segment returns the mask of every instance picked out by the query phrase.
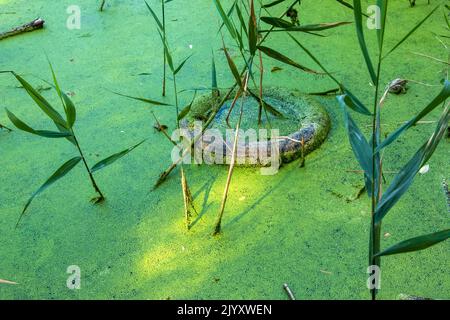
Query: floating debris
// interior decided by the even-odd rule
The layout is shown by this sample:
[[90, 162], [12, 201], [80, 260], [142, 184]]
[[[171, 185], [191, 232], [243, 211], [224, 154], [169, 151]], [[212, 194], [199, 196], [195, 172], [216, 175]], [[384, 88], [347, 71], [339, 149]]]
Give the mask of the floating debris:
[[283, 286], [284, 289], [291, 300], [296, 300], [296, 299], [293, 293], [289, 287], [287, 283], [286, 282]]
[[37, 18], [31, 22], [15, 28], [9, 31], [2, 33], [0, 33], [0, 40], [6, 39], [6, 38], [22, 34], [23, 33], [34, 31], [43, 28], [45, 22], [42, 18]]

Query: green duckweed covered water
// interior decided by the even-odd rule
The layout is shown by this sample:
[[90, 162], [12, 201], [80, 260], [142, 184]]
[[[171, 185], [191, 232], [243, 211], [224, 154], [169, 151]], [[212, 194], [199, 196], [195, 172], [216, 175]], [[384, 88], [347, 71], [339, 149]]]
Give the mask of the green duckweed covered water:
[[[37, 78], [51, 80], [44, 51], [52, 61], [63, 89], [72, 93], [78, 112], [76, 132], [90, 164], [149, 137], [149, 141], [119, 162], [95, 174], [108, 202], [95, 207], [88, 201], [95, 194], [81, 165], [36, 199], [18, 229], [14, 227], [25, 202], [55, 169], [77, 153], [67, 141], [42, 139], [16, 130], [12, 133], [0, 132], [0, 278], [15, 281], [20, 285], [0, 285], [0, 299], [287, 299], [281, 285], [286, 282], [300, 299], [369, 299], [366, 283], [367, 251], [370, 212], [367, 196], [348, 203], [363, 185], [362, 176], [347, 171], [359, 169], [349, 146], [335, 97], [320, 98], [332, 118], [332, 128], [328, 138], [320, 148], [309, 155], [304, 170], [295, 163], [284, 166], [276, 176], [261, 176], [258, 169], [236, 167], [223, 222], [223, 235], [214, 239], [211, 235], [228, 170], [223, 166], [190, 166], [185, 168], [200, 216], [189, 233], [184, 226], [182, 197], [178, 171], [155, 192], [150, 188], [170, 161], [171, 144], [153, 129], [152, 109], [171, 131], [175, 123], [173, 107], [153, 107], [113, 95], [104, 89], [160, 100], [161, 46], [155, 26], [142, 1], [109, 0], [105, 12], [99, 14], [97, 2], [85, 0], [76, 0], [82, 11], [81, 30], [67, 30], [65, 9], [75, 1], [0, 0], [0, 30], [6, 30], [40, 16], [46, 20], [46, 29], [0, 42], [0, 70], [14, 70], [36, 85], [47, 85]], [[210, 85], [210, 53], [214, 49], [220, 86], [225, 87], [232, 82], [216, 31], [219, 24], [213, 2], [204, 0], [191, 0], [188, 7], [184, 1], [172, 1], [167, 6], [168, 33], [175, 60], [180, 61], [189, 54], [195, 53], [178, 77], [178, 87], [185, 89]], [[384, 220], [382, 247], [388, 246], [409, 237], [448, 228], [449, 218], [441, 183], [443, 177], [449, 178], [450, 141], [441, 142], [426, 175], [419, 175], [409, 191]], [[439, 298], [450, 298], [450, 241], [424, 251], [384, 258], [380, 299], [395, 299], [400, 293]], [[352, 25], [325, 32], [330, 36], [322, 39], [306, 35], [299, 36], [326, 66], [367, 104], [372, 93]], [[387, 83], [398, 76], [438, 86], [442, 76], [442, 65], [412, 54], [418, 52], [446, 59], [446, 53], [431, 33], [443, 31], [443, 14], [435, 14], [415, 36], [386, 60], [382, 82]], [[382, 125], [387, 133], [417, 113], [441, 89], [411, 83], [407, 95], [390, 95], [383, 109]], [[325, 77], [309, 75], [265, 58], [265, 83], [308, 92], [327, 90], [335, 86]], [[38, 128], [53, 128], [11, 76], [4, 74], [0, 76], [0, 108], [6, 107]], [[421, 3], [411, 10], [407, 1], [391, 1], [386, 47], [390, 47], [433, 7]], [[397, 171], [433, 130], [432, 125], [418, 125], [401, 138], [385, 155], [385, 171]], [[330, 1], [304, 1], [300, 17], [302, 23], [310, 23], [352, 20], [352, 12]], [[315, 66], [287, 37], [277, 33], [267, 44], [310, 67]], [[81, 290], [68, 290], [66, 268], [77, 264], [81, 269]], [[369, 132], [370, 119], [356, 116], [365, 133]], [[56, 105], [58, 100], [53, 91], [43, 90], [42, 94]], [[375, 32], [368, 31], [369, 45], [376, 50]], [[185, 105], [192, 97], [192, 92], [186, 92], [179, 97]], [[0, 112], [0, 123], [11, 126], [5, 114]], [[426, 120], [435, 120], [440, 113], [437, 109]], [[284, 68], [281, 72], [270, 73], [273, 66]]]

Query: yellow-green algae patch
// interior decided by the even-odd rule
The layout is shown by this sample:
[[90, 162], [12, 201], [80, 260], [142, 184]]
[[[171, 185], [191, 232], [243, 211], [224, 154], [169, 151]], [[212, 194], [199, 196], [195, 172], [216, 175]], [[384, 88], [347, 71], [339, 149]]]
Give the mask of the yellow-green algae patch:
[[[368, 299], [366, 267], [370, 204], [365, 196], [348, 204], [345, 198], [355, 194], [363, 184], [362, 175], [347, 171], [359, 169], [349, 145], [335, 98], [318, 98], [329, 114], [332, 122], [330, 134], [322, 146], [309, 155], [305, 169], [290, 163], [275, 176], [261, 176], [257, 168], [235, 168], [223, 223], [223, 236], [216, 238], [210, 237], [228, 172], [226, 166], [184, 166], [201, 217], [189, 233], [184, 228], [181, 188], [177, 172], [156, 191], [149, 191], [161, 172], [169, 164], [172, 145], [160, 134], [154, 131], [152, 113], [146, 105], [112, 95], [105, 88], [158, 100], [161, 92], [161, 44], [143, 1], [109, 1], [105, 11], [99, 14], [96, 1], [76, 0], [82, 11], [81, 31], [66, 29], [66, 8], [74, 1], [10, 0], [0, 2], [0, 12], [17, 12], [0, 16], [0, 29], [5, 30], [40, 16], [46, 20], [45, 29], [0, 42], [0, 70], [14, 70], [36, 85], [42, 84], [34, 75], [51, 81], [44, 53], [49, 54], [64, 90], [75, 92], [73, 99], [78, 109], [77, 134], [91, 164], [148, 136], [151, 141], [96, 176], [108, 200], [100, 207], [91, 205], [92, 190], [82, 167], [77, 168], [34, 201], [20, 228], [15, 231], [14, 226], [27, 198], [64, 161], [74, 156], [72, 146], [64, 141], [48, 141], [15, 130], [12, 134], [0, 130], [0, 278], [15, 281], [20, 285], [0, 285], [0, 299], [93, 299], [97, 298], [150, 299], [288, 299], [281, 285], [286, 282], [300, 299]], [[225, 87], [233, 82], [217, 36], [218, 18], [212, 1], [192, 0], [187, 7], [184, 1], [172, 1], [167, 7], [169, 39], [177, 61], [195, 52], [178, 77], [179, 88], [210, 87], [211, 47], [215, 53], [220, 87]], [[382, 247], [386, 247], [407, 238], [449, 227], [446, 203], [440, 185], [443, 177], [449, 178], [450, 141], [441, 143], [430, 163], [430, 171], [416, 179], [410, 190], [384, 220]], [[395, 299], [400, 293], [439, 298], [450, 298], [450, 242], [445, 242], [427, 250], [383, 259], [381, 299]], [[354, 25], [328, 31], [326, 39], [298, 34], [299, 39], [368, 106], [373, 92], [356, 39]], [[446, 59], [446, 53], [433, 35], [445, 27], [442, 14], [436, 14], [410, 39], [385, 61], [382, 84], [401, 77], [440, 86], [443, 66], [410, 53], [419, 52]], [[383, 108], [383, 132], [390, 132], [423, 108], [441, 89], [411, 83], [407, 95], [389, 96]], [[264, 59], [265, 70], [281, 66], [282, 72], [266, 72], [264, 84], [307, 92], [320, 92], [336, 86], [326, 77], [308, 75], [269, 59]], [[39, 128], [51, 128], [49, 123], [10, 76], [0, 75], [0, 108], [6, 107]], [[407, 1], [390, 1], [386, 48], [390, 48], [432, 9], [422, 0], [411, 10]], [[385, 153], [385, 171], [396, 173], [432, 132], [432, 124], [422, 124], [413, 128]], [[353, 13], [332, 0], [302, 2], [301, 23], [352, 21]], [[310, 67], [315, 66], [288, 38], [279, 33], [266, 43], [293, 59]], [[69, 265], [81, 266], [81, 290], [69, 290], [66, 285]], [[153, 108], [161, 122], [175, 129], [174, 108]], [[354, 115], [366, 136], [370, 131], [370, 118]], [[373, 54], [377, 51], [376, 30], [365, 30]], [[55, 106], [59, 99], [49, 90], [43, 93]], [[191, 101], [191, 93], [180, 96], [183, 106]], [[11, 126], [4, 113], [0, 111], [0, 123]], [[442, 110], [436, 110], [425, 120], [435, 120]], [[389, 183], [393, 174], [385, 174]], [[228, 8], [232, 1], [222, 1]], [[280, 15], [282, 7], [272, 13]]]

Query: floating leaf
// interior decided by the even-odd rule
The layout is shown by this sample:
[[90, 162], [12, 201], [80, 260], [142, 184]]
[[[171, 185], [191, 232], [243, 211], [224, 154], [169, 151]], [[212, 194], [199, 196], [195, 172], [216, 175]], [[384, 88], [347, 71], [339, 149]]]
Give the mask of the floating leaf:
[[14, 114], [7, 109], [6, 108], [7, 115], [11, 122], [19, 129], [23, 131], [47, 138], [64, 138], [72, 136], [71, 133], [67, 132], [59, 132], [43, 130], [36, 130], [27, 125], [27, 124], [14, 115]]
[[118, 153], [112, 155], [102, 160], [97, 163], [91, 168], [91, 172], [93, 173], [102, 169], [112, 164], [116, 161], [123, 157], [145, 142], [148, 139], [145, 139], [133, 146]]
[[319, 73], [311, 69], [297, 63], [286, 56], [271, 48], [263, 46], [257, 46], [257, 48], [268, 56], [272, 58], [292, 66], [309, 73], [313, 73], [316, 74]]
[[421, 236], [409, 239], [398, 243], [375, 255], [377, 257], [390, 255], [409, 252], [417, 251], [425, 249], [444, 241], [450, 238], [450, 229], [442, 231]]
[[27, 209], [35, 197], [41, 193], [46, 189], [49, 187], [54, 183], [63, 177], [75, 167], [82, 159], [82, 158], [78, 156], [71, 159], [62, 165], [38, 190], [34, 192], [27, 202], [22, 212], [16, 225], [16, 227], [17, 227], [25, 213]]

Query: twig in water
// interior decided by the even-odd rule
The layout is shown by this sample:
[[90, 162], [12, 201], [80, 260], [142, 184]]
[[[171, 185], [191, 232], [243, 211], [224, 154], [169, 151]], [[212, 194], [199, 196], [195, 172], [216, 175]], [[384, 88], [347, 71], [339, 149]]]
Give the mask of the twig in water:
[[289, 287], [287, 283], [283, 284], [283, 287], [287, 294], [291, 300], [296, 300], [296, 299], [293, 293]]
[[104, 8], [106, 0], [102, 0], [99, 10], [102, 12]]
[[31, 22], [15, 28], [9, 31], [2, 33], [0, 33], [0, 40], [1, 40], [24, 33], [33, 31], [44, 28], [43, 27], [45, 22], [42, 18], [37, 18]]

